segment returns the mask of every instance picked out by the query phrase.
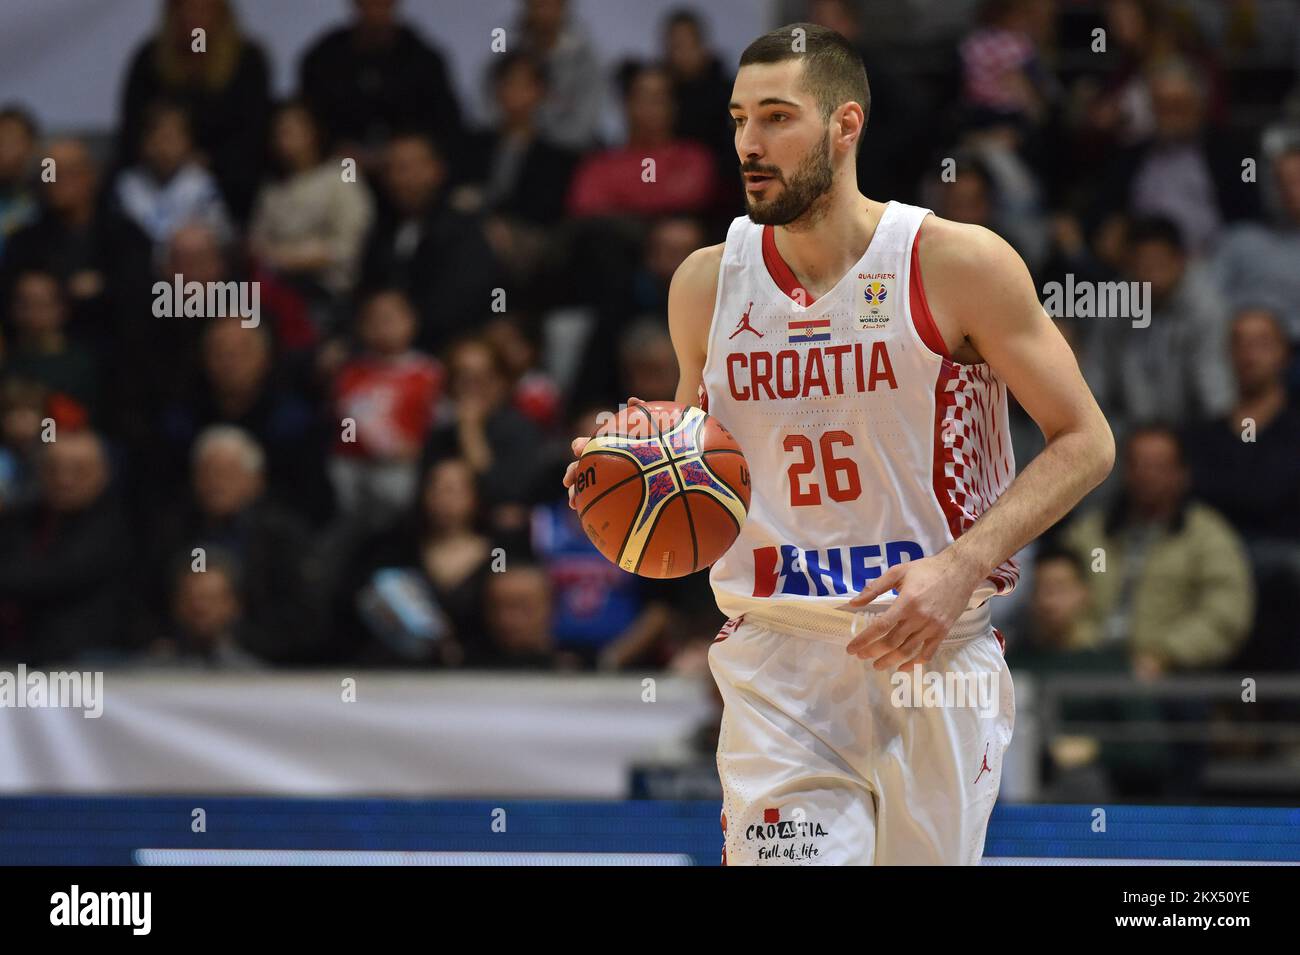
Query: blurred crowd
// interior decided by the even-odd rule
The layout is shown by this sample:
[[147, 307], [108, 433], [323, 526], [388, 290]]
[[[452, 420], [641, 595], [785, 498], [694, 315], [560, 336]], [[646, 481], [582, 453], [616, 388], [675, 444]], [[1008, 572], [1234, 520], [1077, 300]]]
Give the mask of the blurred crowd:
[[[481, 89], [456, 89], [442, 47], [459, 39], [415, 30], [395, 0], [353, 0], [350, 18], [308, 45], [291, 99], [272, 100], [268, 56], [228, 0], [163, 0], [155, 32], [129, 59], [116, 130], [81, 137], [44, 129], [37, 104], [0, 108], [0, 659], [125, 662], [215, 668], [362, 663], [387, 666], [698, 670], [721, 621], [704, 575], [657, 583], [621, 573], [590, 547], [560, 487], [569, 441], [628, 396], [671, 399], [678, 374], [665, 318], [672, 272], [694, 248], [719, 241], [743, 208], [726, 109], [737, 52], [715, 47], [705, 3], [664, 12], [655, 59], [612, 62], [567, 0], [520, 0], [506, 52], [484, 52]], [[1300, 585], [1300, 363], [1300, 5], [1264, 0], [1002, 0], [962, 4], [958, 21], [899, 21], [894, 0], [786, 2], [781, 14], [834, 27], [861, 49], [874, 94], [858, 180], [869, 196], [913, 202], [1000, 233], [1022, 253], [1040, 290], [1053, 283], [1149, 282], [1149, 321], [1061, 314], [1057, 319], [1120, 440], [1116, 475], [1025, 554], [1022, 587], [997, 610], [1014, 669], [1160, 675], [1243, 667], [1300, 671], [1290, 604]], [[160, 316], [155, 283], [255, 283], [259, 315]], [[1017, 409], [1013, 428], [1021, 467], [1042, 444], [1035, 425]], [[206, 52], [191, 51], [194, 29], [206, 30]]]

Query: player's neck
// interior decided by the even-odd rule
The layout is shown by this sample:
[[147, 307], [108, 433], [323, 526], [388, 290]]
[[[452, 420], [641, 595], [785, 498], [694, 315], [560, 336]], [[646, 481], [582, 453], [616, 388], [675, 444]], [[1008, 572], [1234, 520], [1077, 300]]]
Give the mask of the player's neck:
[[839, 188], [823, 197], [823, 205], [808, 222], [776, 227], [775, 238], [778, 252], [804, 287], [814, 292], [828, 290], [864, 255], [875, 231], [885, 204], [864, 197], [857, 191], [856, 183], [846, 183], [847, 188]]

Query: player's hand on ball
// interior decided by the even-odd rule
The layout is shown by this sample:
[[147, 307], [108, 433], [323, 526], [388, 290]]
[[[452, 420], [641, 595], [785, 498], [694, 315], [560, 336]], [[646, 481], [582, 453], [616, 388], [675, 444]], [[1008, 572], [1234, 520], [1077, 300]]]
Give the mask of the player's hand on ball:
[[866, 625], [846, 647], [848, 653], [873, 662], [874, 669], [881, 670], [928, 662], [966, 607], [980, 577], [979, 572], [962, 561], [950, 548], [935, 556], [895, 565], [840, 608], [859, 613], [877, 597], [895, 588], [899, 594], [887, 609], [870, 617]]
[[[574, 508], [575, 483], [578, 466], [578, 461], [590, 439], [590, 436], [579, 436], [571, 441], [571, 447], [575, 460], [569, 463], [563, 478], [563, 486], [567, 488], [569, 507]], [[626, 402], [627, 406], [638, 404], [646, 404], [643, 400], [636, 397], [629, 397]]]

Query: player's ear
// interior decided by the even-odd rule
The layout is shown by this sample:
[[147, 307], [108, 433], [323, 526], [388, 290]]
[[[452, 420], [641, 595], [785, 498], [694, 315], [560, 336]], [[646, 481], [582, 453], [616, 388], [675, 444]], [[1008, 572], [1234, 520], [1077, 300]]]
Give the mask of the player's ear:
[[855, 150], [856, 142], [864, 132], [865, 116], [860, 105], [854, 101], [849, 101], [840, 107], [833, 118], [835, 137], [837, 145], [851, 152]]

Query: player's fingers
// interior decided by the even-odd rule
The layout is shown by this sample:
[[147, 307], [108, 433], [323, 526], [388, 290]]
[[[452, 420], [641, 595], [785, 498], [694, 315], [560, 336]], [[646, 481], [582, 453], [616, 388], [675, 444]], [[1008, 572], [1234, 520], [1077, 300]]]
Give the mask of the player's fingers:
[[877, 670], [884, 670], [894, 668], [900, 668], [914, 661], [924, 646], [926, 630], [922, 628], [910, 633], [890, 652], [877, 656], [873, 663], [873, 668]]
[[871, 617], [865, 626], [850, 642], [847, 647], [849, 653], [860, 656], [865, 656], [864, 650], [880, 641], [889, 639], [894, 630], [904, 619], [903, 609], [897, 602], [885, 611]]
[[879, 596], [895, 588], [904, 576], [906, 564], [896, 564], [870, 584], [854, 597], [836, 609], [855, 610], [866, 606]]
[[591, 439], [588, 437], [577, 437], [572, 440], [571, 445], [572, 452], [575, 456], [580, 456]]
[[930, 663], [940, 647], [945, 636], [944, 634], [939, 634], [929, 637], [925, 642], [921, 652], [917, 657], [914, 662], [924, 665]]
[[568, 464], [563, 478], [563, 485], [567, 487], [571, 487], [576, 479], [576, 473], [579, 462], [575, 461]]

